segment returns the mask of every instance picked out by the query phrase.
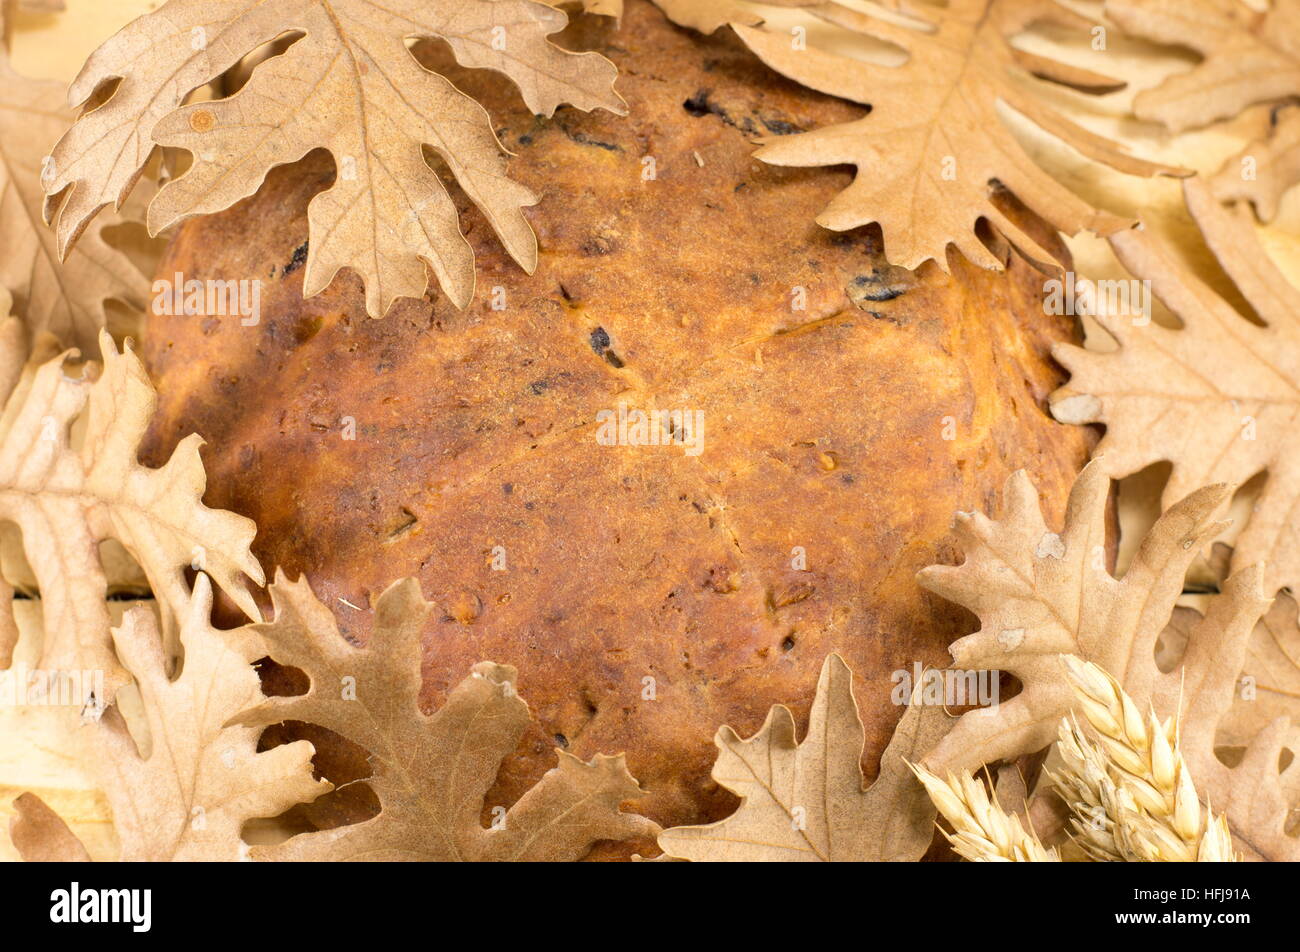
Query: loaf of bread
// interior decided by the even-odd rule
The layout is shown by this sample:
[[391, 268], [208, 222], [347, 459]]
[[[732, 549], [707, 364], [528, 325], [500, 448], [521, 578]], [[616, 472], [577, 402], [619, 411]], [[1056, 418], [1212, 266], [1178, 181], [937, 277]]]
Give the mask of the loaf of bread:
[[[439, 608], [425, 635], [424, 700], [432, 710], [480, 659], [517, 665], [520, 691], [535, 713], [534, 730], [504, 768], [489, 803], [511, 802], [555, 762], [554, 746], [582, 756], [623, 751], [646, 794], [634, 807], [664, 825], [709, 821], [734, 809], [734, 799], [709, 779], [719, 725], [751, 734], [776, 702], [804, 718], [826, 653], [839, 652], [856, 672], [868, 777], [901, 712], [891, 700], [893, 671], [946, 663], [948, 643], [976, 627], [969, 615], [918, 588], [913, 575], [925, 564], [958, 559], [948, 540], [954, 510], [994, 510], [1006, 475], [1027, 468], [1057, 518], [1092, 435], [1051, 421], [1043, 403], [1063, 376], [1048, 354], [1054, 342], [1075, 339], [1073, 319], [1043, 313], [1043, 273], [1003, 246], [1007, 272], [986, 272], [953, 255], [948, 273], [932, 263], [913, 273], [888, 265], [876, 229], [831, 234], [813, 219], [850, 177], [849, 169], [779, 170], [752, 159], [753, 141], [854, 117], [861, 108], [808, 91], [770, 72], [725, 30], [708, 38], [672, 26], [649, 3], [630, 2], [622, 24], [585, 16], [565, 40], [615, 60], [630, 116], [562, 110], [551, 121], [533, 117], [501, 77], [456, 69], [437, 48], [422, 51], [487, 107], [512, 160], [509, 173], [543, 197], [528, 215], [540, 241], [540, 265], [530, 277], [510, 261], [479, 214], [463, 201], [463, 226], [479, 260], [476, 301], [461, 313], [435, 293], [370, 320], [357, 279], [344, 272], [324, 294], [301, 298], [308, 202], [335, 174], [323, 152], [272, 173], [259, 193], [230, 210], [181, 226], [160, 268], [165, 277], [262, 281], [258, 324], [222, 317], [150, 316], [141, 348], [163, 401], [147, 455], [156, 463], [189, 431], [207, 439], [208, 503], [253, 517], [260, 528], [255, 550], [267, 568], [306, 574], [349, 638], [367, 639], [370, 601], [393, 580], [413, 574]], [[347, 791], [316, 807], [313, 823], [337, 822], [357, 807]], [[636, 413], [670, 410], [657, 431]], [[338, 751], [336, 771], [365, 771]], [[316, 737], [327, 774], [330, 744]]]

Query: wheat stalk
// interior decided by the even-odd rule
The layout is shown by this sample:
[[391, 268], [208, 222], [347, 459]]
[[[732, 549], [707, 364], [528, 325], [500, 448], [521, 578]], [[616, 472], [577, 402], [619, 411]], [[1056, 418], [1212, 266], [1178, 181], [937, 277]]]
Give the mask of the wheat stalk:
[[1094, 858], [1115, 861], [1175, 861], [1216, 862], [1237, 860], [1225, 819], [1202, 807], [1189, 770], [1178, 748], [1177, 719], [1161, 722], [1152, 711], [1145, 722], [1137, 707], [1114, 678], [1098, 666], [1072, 656], [1064, 656], [1066, 671], [1079, 700], [1078, 707], [1096, 735], [1096, 741], [1086, 736], [1076, 718], [1063, 718], [1058, 747], [1066, 768], [1052, 776], [1072, 812], [1077, 844]]
[[958, 854], [971, 861], [1001, 862], [1060, 862], [1057, 850], [1044, 847], [1032, 830], [1024, 827], [1017, 816], [1003, 812], [994, 793], [991, 797], [985, 786], [965, 770], [959, 775], [949, 774], [946, 781], [917, 765], [909, 764], [940, 812], [954, 829], [953, 833], [943, 832]]
[[[1072, 813], [1073, 842], [1092, 860], [1125, 862], [1144, 861], [1220, 862], [1238, 860], [1225, 819], [1202, 807], [1188, 768], [1178, 748], [1177, 720], [1160, 721], [1152, 711], [1147, 722], [1116, 680], [1096, 665], [1068, 655], [1063, 660], [1080, 709], [1098, 739], [1090, 739], [1074, 716], [1061, 719], [1058, 747], [1065, 769], [1049, 774]], [[967, 770], [943, 780], [918, 765], [909, 765], [954, 831], [943, 833], [961, 857], [974, 861], [1060, 862], [1056, 848], [1046, 848], [1017, 816], [1004, 813], [993, 794]]]

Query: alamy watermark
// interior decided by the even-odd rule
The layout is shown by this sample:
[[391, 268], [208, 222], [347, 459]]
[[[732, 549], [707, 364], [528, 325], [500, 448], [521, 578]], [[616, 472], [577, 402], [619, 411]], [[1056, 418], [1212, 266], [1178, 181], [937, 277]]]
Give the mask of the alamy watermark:
[[1044, 283], [1045, 298], [1043, 305], [1045, 313], [1053, 315], [1131, 317], [1133, 326], [1144, 326], [1150, 323], [1152, 310], [1151, 282], [1144, 280], [1094, 280], [1077, 277], [1073, 271], [1065, 271], [1063, 278], [1050, 279]]
[[105, 694], [103, 670], [50, 670], [29, 668], [20, 662], [7, 669], [0, 670], [0, 707], [39, 706], [62, 706], [86, 709], [102, 703]]
[[186, 280], [183, 274], [178, 272], [173, 279], [155, 279], [152, 288], [153, 295], [152, 312], [157, 316], [239, 316], [242, 327], [256, 326], [260, 321], [261, 280], [255, 279], [228, 280], [210, 279], [201, 281], [193, 278]]
[[703, 449], [704, 433], [704, 410], [658, 409], [652, 407], [647, 410], [628, 407], [626, 403], [620, 401], [617, 410], [601, 410], [596, 415], [597, 424], [596, 441], [603, 446], [681, 446], [686, 456], [699, 456]]
[[959, 707], [972, 706], [991, 711], [997, 708], [1000, 698], [1000, 676], [997, 670], [952, 669], [924, 668], [919, 661], [913, 663], [912, 669], [898, 669], [890, 675], [894, 685], [890, 698], [895, 705], [904, 706], [915, 701], [923, 706]]
[[50, 893], [51, 906], [49, 916], [51, 922], [57, 924], [128, 924], [135, 933], [149, 932], [151, 928], [152, 891], [148, 888], [83, 888], [79, 882], [73, 880], [67, 889], [56, 889]]

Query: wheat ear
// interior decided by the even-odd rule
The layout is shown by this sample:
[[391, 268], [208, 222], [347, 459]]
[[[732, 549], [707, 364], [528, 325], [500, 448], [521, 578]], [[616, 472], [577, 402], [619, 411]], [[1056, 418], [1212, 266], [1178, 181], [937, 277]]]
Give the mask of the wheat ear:
[[909, 764], [940, 812], [954, 829], [953, 833], [943, 832], [956, 852], [967, 860], [993, 862], [1060, 862], [1057, 850], [1044, 847], [1032, 830], [1024, 827], [1017, 816], [1008, 814], [1001, 809], [994, 794], [991, 798], [985, 786], [965, 770], [959, 775], [949, 774], [946, 781], [917, 765]]
[[1135, 703], [1105, 670], [1073, 656], [1064, 656], [1066, 670], [1079, 701], [1077, 707], [1095, 733], [1096, 741], [1086, 735], [1075, 717], [1062, 719], [1058, 749], [1066, 767], [1052, 776], [1072, 812], [1077, 843], [1095, 859], [1115, 861], [1186, 861], [1207, 862], [1237, 861], [1225, 819], [1202, 807], [1189, 770], [1178, 748], [1177, 719], [1161, 722], [1152, 711], [1144, 722]]

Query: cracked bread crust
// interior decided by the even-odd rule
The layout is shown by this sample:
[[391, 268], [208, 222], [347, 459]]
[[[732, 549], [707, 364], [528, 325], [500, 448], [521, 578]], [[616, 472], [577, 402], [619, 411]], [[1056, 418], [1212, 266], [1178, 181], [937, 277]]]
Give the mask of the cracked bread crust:
[[[665, 826], [724, 817], [736, 801], [710, 779], [713, 732], [723, 723], [748, 736], [777, 702], [805, 718], [824, 655], [839, 651], [856, 673], [869, 777], [901, 711], [890, 702], [893, 671], [947, 662], [946, 645], [975, 626], [964, 612], [920, 590], [913, 576], [925, 564], [958, 560], [948, 540], [954, 510], [993, 509], [1007, 474], [1026, 467], [1056, 519], [1093, 435], [1051, 421], [1043, 404], [1063, 376], [1048, 355], [1054, 341], [1075, 340], [1074, 320], [1042, 313], [1042, 274], [1012, 254], [1008, 273], [989, 273], [953, 256], [950, 275], [931, 264], [914, 273], [888, 266], [873, 228], [837, 235], [816, 227], [814, 216], [848, 180], [847, 171], [775, 169], [752, 159], [753, 136], [808, 129], [861, 114], [858, 107], [804, 90], [767, 70], [728, 34], [706, 38], [670, 26], [649, 3], [630, 2], [621, 29], [588, 16], [570, 37], [617, 62], [628, 118], [563, 110], [550, 122], [529, 115], [506, 83], [446, 66], [455, 82], [484, 102], [513, 158], [509, 172], [544, 198], [528, 215], [540, 239], [540, 267], [529, 277], [512, 264], [475, 210], [462, 218], [478, 258], [479, 293], [464, 313], [438, 297], [401, 303], [381, 321], [366, 318], [359, 282], [345, 273], [317, 298], [301, 299], [307, 201], [334, 176], [324, 153], [272, 173], [260, 192], [229, 211], [182, 225], [159, 270], [166, 277], [263, 280], [260, 325], [242, 328], [237, 318], [150, 316], [142, 352], [162, 394], [148, 456], [157, 461], [191, 430], [207, 439], [208, 503], [255, 518], [263, 565], [306, 574], [349, 638], [368, 638], [367, 604], [392, 580], [414, 574], [439, 608], [425, 634], [424, 703], [435, 708], [477, 660], [514, 664], [536, 720], [487, 802], [510, 803], [554, 763], [557, 744], [582, 757], [623, 751], [647, 794], [633, 806]], [[602, 446], [597, 415], [620, 405], [704, 412], [703, 452], [689, 456], [681, 446]], [[317, 824], [357, 813], [355, 795], [345, 790], [308, 811]], [[356, 759], [333, 779], [365, 770]]]

